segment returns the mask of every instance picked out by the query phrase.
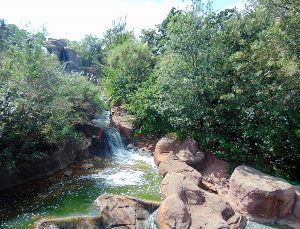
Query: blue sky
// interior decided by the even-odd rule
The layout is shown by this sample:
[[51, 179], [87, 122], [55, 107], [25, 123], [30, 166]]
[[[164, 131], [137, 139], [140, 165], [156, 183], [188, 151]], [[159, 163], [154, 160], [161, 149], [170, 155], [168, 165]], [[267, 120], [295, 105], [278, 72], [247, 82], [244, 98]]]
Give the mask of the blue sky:
[[[185, 9], [189, 1], [175, 0], [83, 0], [50, 0], [1, 0], [0, 7], [0, 18], [6, 19], [8, 23], [13, 23], [22, 28], [33, 31], [37, 31], [44, 27], [48, 30], [49, 37], [60, 38], [65, 38], [73, 40], [78, 40], [84, 38], [85, 34], [92, 34], [100, 37], [111, 24], [114, 19], [126, 18], [128, 29], [134, 30], [134, 33], [138, 36], [143, 28], [153, 28], [163, 20], [172, 7]], [[214, 9], [221, 10], [235, 4], [240, 8], [241, 0], [215, 0]]]

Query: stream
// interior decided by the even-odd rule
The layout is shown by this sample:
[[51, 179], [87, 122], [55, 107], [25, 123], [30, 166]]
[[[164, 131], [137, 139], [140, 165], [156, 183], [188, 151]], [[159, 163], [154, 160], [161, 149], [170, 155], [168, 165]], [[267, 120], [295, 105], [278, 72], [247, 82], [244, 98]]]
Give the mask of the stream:
[[[93, 148], [94, 153], [92, 158], [73, 165], [48, 177], [41, 180], [30, 182], [24, 185], [18, 186], [0, 193], [0, 228], [17, 229], [26, 229], [31, 228], [34, 222], [44, 217], [55, 218], [75, 216], [96, 216], [100, 213], [93, 204], [94, 200], [100, 195], [104, 193], [121, 194], [128, 195], [148, 200], [158, 201], [162, 200], [159, 190], [159, 186], [163, 178], [158, 175], [158, 170], [150, 153], [134, 147], [128, 149], [124, 140], [116, 129], [110, 125], [109, 112], [105, 112], [92, 121], [92, 123], [104, 129], [104, 148]], [[259, 223], [248, 221], [245, 229], [260, 229], [289, 228], [280, 226], [259, 224]]]
[[159, 186], [162, 179], [158, 174], [153, 158], [150, 153], [137, 148], [127, 149], [124, 139], [120, 135], [118, 131], [110, 125], [109, 112], [106, 112], [92, 121], [92, 123], [104, 128], [105, 138], [105, 149], [97, 150], [92, 158], [81, 163], [77, 163], [42, 180], [31, 182], [21, 186], [15, 187], [0, 194], [0, 228], [25, 229], [31, 228], [34, 222], [43, 217], [64, 217], [84, 215], [90, 216], [94, 216], [99, 214], [93, 203], [98, 196], [104, 193], [123, 194], [149, 200], [160, 201], [161, 197], [159, 190]]

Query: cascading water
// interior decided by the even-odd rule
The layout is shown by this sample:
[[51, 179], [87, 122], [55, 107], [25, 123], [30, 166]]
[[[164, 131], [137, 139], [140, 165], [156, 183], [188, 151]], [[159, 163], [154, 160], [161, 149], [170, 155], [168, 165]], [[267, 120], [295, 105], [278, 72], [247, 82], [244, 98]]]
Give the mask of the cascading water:
[[[40, 181], [30, 183], [0, 195], [0, 228], [27, 229], [35, 221], [42, 217], [63, 217], [83, 215], [97, 215], [98, 213], [91, 203], [100, 195], [104, 193], [123, 194], [150, 200], [162, 200], [159, 191], [159, 185], [162, 179], [158, 174], [157, 169], [150, 154], [140, 149], [127, 149], [119, 132], [110, 125], [109, 112], [105, 112], [92, 121], [92, 123], [104, 129], [105, 137], [105, 145], [104, 149], [96, 149], [96, 155], [94, 158], [70, 167], [66, 170], [72, 171], [72, 176], [65, 176], [63, 171], [59, 172], [52, 176]], [[149, 228], [155, 228], [153, 215], [149, 222]]]

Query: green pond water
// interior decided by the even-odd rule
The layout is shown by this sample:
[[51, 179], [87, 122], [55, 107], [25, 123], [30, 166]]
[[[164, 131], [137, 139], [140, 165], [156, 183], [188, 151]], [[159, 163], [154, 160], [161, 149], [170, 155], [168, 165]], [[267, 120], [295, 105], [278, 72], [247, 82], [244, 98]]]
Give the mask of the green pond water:
[[[145, 199], [150, 200], [160, 201], [159, 185], [162, 179], [159, 175], [152, 157], [148, 153], [138, 149], [130, 150], [126, 149], [119, 134], [116, 130], [110, 128], [106, 133], [106, 137], [109, 148], [105, 150], [105, 156], [97, 156], [82, 163], [74, 165], [63, 171], [58, 172], [51, 176], [42, 180], [33, 182], [27, 184], [1, 193], [0, 200], [0, 228], [26, 229], [31, 228], [34, 222], [43, 217], [63, 217], [83, 215], [95, 215], [99, 214], [93, 203], [98, 196], [104, 193], [123, 194]], [[64, 176], [65, 170], [72, 171], [72, 176]]]

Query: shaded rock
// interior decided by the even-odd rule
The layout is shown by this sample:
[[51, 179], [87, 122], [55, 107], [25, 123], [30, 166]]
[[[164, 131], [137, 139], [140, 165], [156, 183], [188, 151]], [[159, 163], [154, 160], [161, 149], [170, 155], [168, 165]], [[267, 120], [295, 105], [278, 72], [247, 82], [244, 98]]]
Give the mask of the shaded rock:
[[159, 207], [159, 203], [142, 200], [135, 198], [127, 196], [106, 194], [103, 194], [97, 198], [95, 202], [100, 209], [103, 218], [103, 222], [106, 228], [135, 228], [137, 229], [148, 228], [147, 224], [147, 220], [154, 211]]
[[62, 169], [64, 169], [75, 162], [83, 160], [90, 157], [90, 153], [89, 148], [91, 145], [91, 140], [87, 140], [82, 142], [71, 142], [67, 143], [62, 147], [54, 152], [50, 152], [46, 157], [27, 162], [24, 162], [18, 165], [18, 171], [12, 173], [11, 171], [4, 167], [0, 167], [0, 190], [2, 190], [36, 179], [42, 178]]
[[80, 60], [78, 55], [76, 51], [73, 49], [66, 47], [64, 49], [66, 53], [66, 57], [67, 61], [68, 61], [72, 62], [72, 66], [76, 68], [76, 67], [80, 66]]
[[202, 183], [202, 175], [196, 170], [190, 166], [185, 163], [178, 160], [170, 155], [169, 156], [168, 160], [165, 161], [160, 163], [159, 168], [159, 174], [163, 176], [164, 176], [168, 173], [172, 172], [173, 173], [180, 173], [185, 176], [193, 182], [191, 183], [197, 184], [195, 185], [200, 186]]
[[79, 131], [85, 135], [86, 137], [91, 138], [95, 138], [99, 140], [103, 140], [104, 134], [104, 130], [100, 127], [90, 123], [79, 123], [75, 125], [76, 130]]
[[216, 158], [213, 154], [206, 152], [205, 155], [205, 159], [203, 164], [203, 168], [200, 170], [204, 177], [207, 177], [212, 176], [217, 179], [219, 180], [223, 178], [228, 178], [228, 164], [227, 162]]
[[293, 187], [283, 179], [272, 177], [250, 167], [244, 166], [238, 166], [235, 170], [230, 179], [230, 184], [229, 195], [237, 210], [259, 218], [272, 219], [285, 217], [292, 212], [292, 208], [295, 200], [295, 192]]
[[[158, 141], [156, 145], [154, 155], [155, 161], [158, 165], [168, 157], [168, 154], [172, 151], [176, 156], [179, 151], [184, 150], [188, 151], [192, 154], [194, 155], [199, 151], [197, 143], [193, 140], [186, 140], [182, 142], [166, 137], [164, 137]], [[184, 157], [183, 154], [182, 157]]]
[[155, 151], [155, 147], [158, 141], [158, 139], [154, 137], [147, 136], [140, 134], [135, 134], [134, 139], [135, 145], [139, 148], [143, 148], [152, 153]]
[[102, 217], [69, 217], [69, 218], [49, 219], [42, 219], [34, 223], [33, 229], [57, 229], [61, 228], [68, 229], [78, 228], [91, 229], [97, 229], [104, 228], [102, 224]]
[[201, 168], [203, 168], [204, 161], [205, 159], [205, 155], [203, 152], [199, 151], [195, 153], [190, 152], [192, 151], [186, 150], [180, 150], [176, 155], [180, 161], [184, 162], [193, 167], [194, 168], [198, 169], [196, 170], [201, 170]]

